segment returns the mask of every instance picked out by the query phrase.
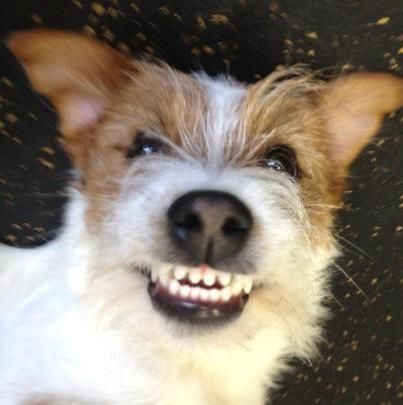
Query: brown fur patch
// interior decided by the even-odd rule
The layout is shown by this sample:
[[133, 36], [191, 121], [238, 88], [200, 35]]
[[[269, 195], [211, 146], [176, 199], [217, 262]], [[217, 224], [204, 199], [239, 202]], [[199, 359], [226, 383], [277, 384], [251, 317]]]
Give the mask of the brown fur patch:
[[[47, 30], [36, 30], [13, 34], [7, 43], [24, 65], [36, 89], [50, 98], [61, 116], [61, 130], [64, 134], [65, 147], [82, 173], [85, 181], [84, 191], [90, 200], [89, 221], [95, 223], [103, 216], [109, 204], [119, 190], [120, 180], [128, 169], [126, 152], [138, 132], [149, 132], [165, 136], [192, 155], [206, 149], [204, 131], [207, 119], [207, 98], [202, 86], [192, 77], [175, 71], [166, 66], [131, 60], [105, 45], [80, 35]], [[249, 87], [245, 102], [239, 107], [240, 127], [232, 129], [234, 137], [246, 137], [247, 143], [230, 145], [234, 154], [237, 145], [245, 150], [238, 154], [238, 165], [252, 165], [259, 161], [270, 146], [287, 145], [295, 150], [302, 172], [300, 183], [301, 195], [312, 225], [326, 230], [331, 226], [333, 209], [340, 205], [348, 165], [361, 149], [367, 144], [378, 129], [384, 114], [403, 105], [403, 80], [386, 74], [353, 74], [327, 84], [298, 69], [291, 69], [284, 72], [276, 73]], [[91, 106], [98, 115], [98, 107], [102, 110], [95, 122], [74, 121], [75, 102]]]

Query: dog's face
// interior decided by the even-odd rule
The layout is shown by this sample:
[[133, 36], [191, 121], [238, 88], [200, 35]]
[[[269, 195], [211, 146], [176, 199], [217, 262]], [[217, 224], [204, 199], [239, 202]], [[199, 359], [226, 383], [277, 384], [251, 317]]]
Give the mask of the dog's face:
[[346, 170], [350, 163], [376, 132], [384, 114], [402, 105], [403, 84], [399, 78], [381, 74], [354, 74], [326, 84], [297, 69], [275, 73], [255, 85], [244, 86], [228, 80], [186, 75], [160, 65], [132, 61], [103, 45], [78, 35], [44, 31], [15, 34], [9, 41], [9, 46], [25, 66], [35, 87], [50, 98], [58, 110], [66, 148], [81, 175], [81, 184], [76, 184], [86, 203], [85, 226], [95, 246], [96, 266], [103, 275], [119, 270], [136, 284], [116, 284], [114, 298], [140, 291], [151, 305], [153, 316], [188, 325], [247, 325], [247, 334], [270, 323], [281, 324], [297, 336], [302, 321], [307, 335], [316, 333], [315, 319], [322, 314], [319, 303], [325, 294], [325, 269], [337, 252], [332, 233], [333, 212], [340, 204]]

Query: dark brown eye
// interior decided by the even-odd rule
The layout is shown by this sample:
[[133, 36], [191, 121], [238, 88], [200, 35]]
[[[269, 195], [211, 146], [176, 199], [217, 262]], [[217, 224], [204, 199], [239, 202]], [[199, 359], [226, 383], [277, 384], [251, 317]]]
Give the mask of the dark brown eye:
[[138, 156], [147, 156], [152, 154], [165, 152], [164, 151], [166, 147], [161, 140], [157, 139], [155, 136], [151, 136], [143, 133], [139, 133], [136, 137], [133, 143], [128, 151], [126, 155], [128, 159], [132, 159]]
[[286, 173], [293, 178], [299, 179], [301, 174], [295, 154], [292, 149], [286, 146], [276, 146], [269, 149], [264, 160], [265, 166], [273, 170]]

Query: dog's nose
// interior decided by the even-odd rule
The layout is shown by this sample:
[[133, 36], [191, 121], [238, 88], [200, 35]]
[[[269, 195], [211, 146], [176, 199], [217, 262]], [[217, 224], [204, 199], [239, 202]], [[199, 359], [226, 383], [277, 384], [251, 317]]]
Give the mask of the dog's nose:
[[208, 264], [212, 266], [222, 259], [232, 256], [242, 248], [249, 236], [252, 225], [252, 216], [248, 208], [234, 196], [225, 192], [213, 191], [193, 191], [182, 196], [175, 201], [168, 210], [168, 219], [172, 235], [177, 244], [194, 264]]

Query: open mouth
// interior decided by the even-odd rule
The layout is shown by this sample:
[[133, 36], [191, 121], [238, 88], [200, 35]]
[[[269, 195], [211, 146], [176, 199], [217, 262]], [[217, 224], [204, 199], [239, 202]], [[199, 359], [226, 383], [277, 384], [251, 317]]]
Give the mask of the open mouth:
[[199, 322], [204, 321], [211, 321], [228, 319], [241, 314], [252, 290], [252, 277], [247, 275], [233, 274], [214, 270], [206, 265], [195, 267], [176, 266], [167, 264], [153, 267], [149, 273], [148, 291], [153, 303], [158, 309], [171, 316], [177, 317], [182, 320]]

